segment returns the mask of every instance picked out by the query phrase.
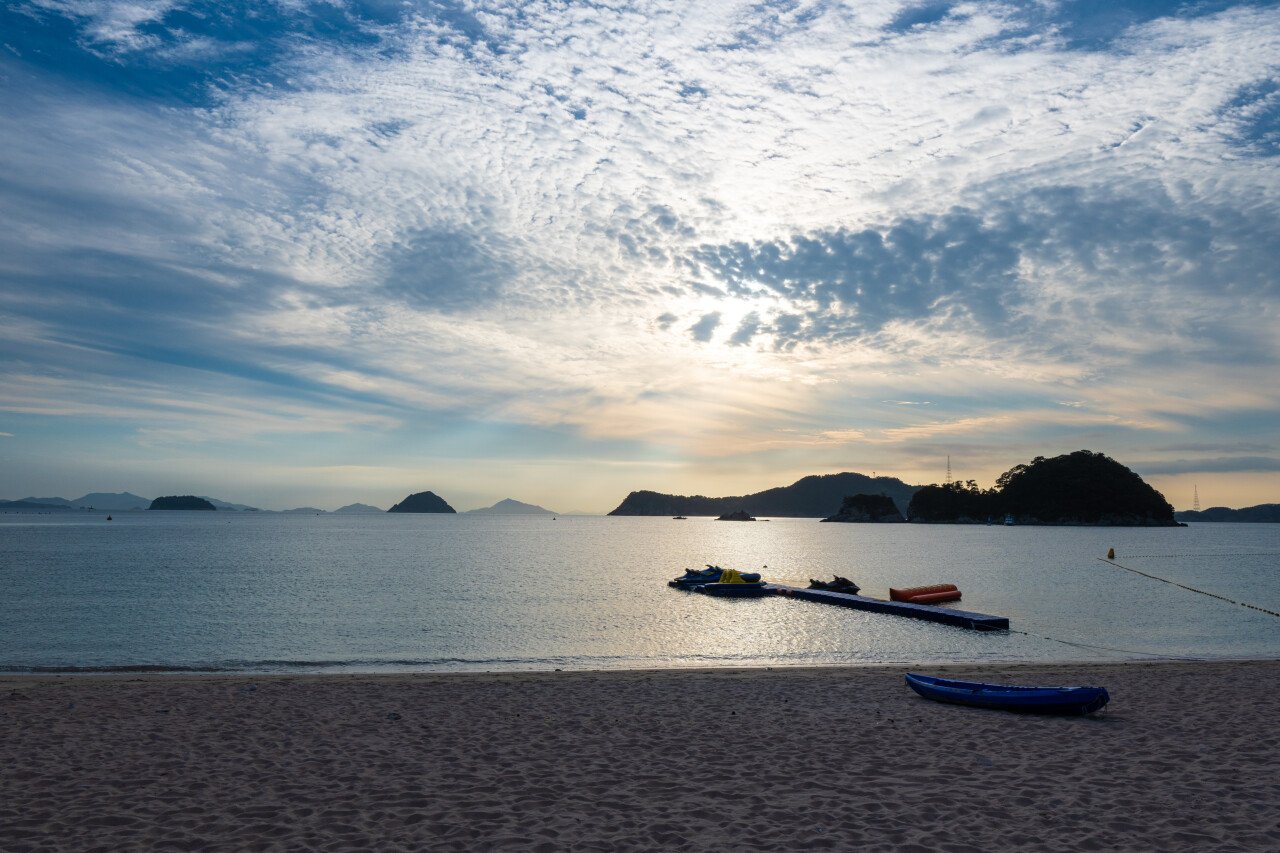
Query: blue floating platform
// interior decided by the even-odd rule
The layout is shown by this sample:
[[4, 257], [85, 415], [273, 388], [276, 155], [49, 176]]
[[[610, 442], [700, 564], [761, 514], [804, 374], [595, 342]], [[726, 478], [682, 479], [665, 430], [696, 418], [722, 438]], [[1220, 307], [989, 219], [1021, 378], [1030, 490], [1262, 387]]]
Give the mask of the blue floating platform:
[[935, 606], [883, 600], [844, 593], [768, 584], [777, 594], [797, 599], [851, 608], [870, 612], [883, 613], [951, 625], [976, 630], [1009, 630], [1009, 618]]

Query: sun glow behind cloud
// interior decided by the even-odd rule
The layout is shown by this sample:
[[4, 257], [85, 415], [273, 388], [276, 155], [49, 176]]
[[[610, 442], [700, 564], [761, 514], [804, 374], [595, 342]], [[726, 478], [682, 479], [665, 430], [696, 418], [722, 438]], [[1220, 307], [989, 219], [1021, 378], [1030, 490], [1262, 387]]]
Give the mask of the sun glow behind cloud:
[[[1280, 265], [1273, 78], [1280, 61], [1280, 17], [1272, 4], [1173, 7], [1161, 16], [1136, 3], [1102, 29], [1064, 4], [819, 4], [433, 5], [285, 4], [255, 8], [47, 1], [8, 11], [4, 151], [0, 309], [8, 374], [0, 383], [0, 409], [14, 418], [67, 418], [123, 426], [140, 448], [181, 450], [203, 434], [278, 445], [287, 460], [290, 424], [359, 465], [380, 469], [399, 447], [434, 488], [440, 447], [461, 447], [479, 461], [499, 442], [525, 446], [511, 491], [560, 504], [540, 459], [616, 457], [654, 472], [577, 466], [592, 487], [573, 496], [602, 509], [630, 488], [747, 491], [803, 474], [864, 465], [912, 480], [937, 480], [937, 458], [952, 451], [985, 480], [1029, 456], [1089, 447], [1172, 471], [1202, 459], [1233, 477], [1221, 454], [1148, 450], [1155, 444], [1255, 440], [1280, 426], [1280, 405], [1269, 389], [1279, 353], [1275, 268]], [[52, 438], [32, 452], [56, 455]]]

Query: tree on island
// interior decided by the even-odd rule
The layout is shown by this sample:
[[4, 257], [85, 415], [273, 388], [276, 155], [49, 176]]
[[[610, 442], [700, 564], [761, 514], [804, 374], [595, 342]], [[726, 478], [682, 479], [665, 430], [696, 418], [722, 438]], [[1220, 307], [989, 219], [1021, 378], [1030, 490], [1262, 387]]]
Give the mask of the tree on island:
[[837, 514], [821, 519], [824, 522], [866, 523], [886, 523], [901, 522], [905, 520], [890, 497], [883, 494], [876, 495], [858, 494], [845, 497]]
[[925, 521], [933, 523], [980, 523], [997, 515], [997, 496], [995, 490], [982, 491], [972, 479], [964, 483], [957, 481], [940, 485], [934, 484], [922, 487], [914, 494], [907, 514], [912, 521]]
[[1171, 505], [1136, 473], [1101, 453], [1082, 450], [1052, 458], [1037, 457], [1026, 465], [1017, 465], [999, 477], [993, 490], [981, 490], [973, 480], [921, 487], [912, 498], [909, 514], [912, 521], [935, 523], [978, 523], [1011, 514], [1019, 523], [1137, 526], [1176, 526]]

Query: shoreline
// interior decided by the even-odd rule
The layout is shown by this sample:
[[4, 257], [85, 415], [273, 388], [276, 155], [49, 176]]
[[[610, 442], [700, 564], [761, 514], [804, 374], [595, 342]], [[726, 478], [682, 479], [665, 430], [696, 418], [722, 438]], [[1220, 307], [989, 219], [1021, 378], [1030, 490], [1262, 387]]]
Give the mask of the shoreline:
[[950, 664], [918, 668], [993, 682], [1105, 685], [1113, 698], [1106, 710], [1090, 717], [1039, 717], [937, 704], [911, 694], [901, 664], [538, 672], [19, 675], [0, 677], [0, 847], [7, 849], [296, 849], [591, 850], [672, 848], [698, 850], [872, 849], [987, 850], [1012, 846], [1027, 850], [1095, 849], [1250, 850], [1280, 848], [1279, 660], [1266, 660]]
[[41, 667], [30, 670], [0, 670], [0, 686], [9, 681], [28, 679], [148, 679], [171, 680], [190, 679], [361, 678], [467, 677], [491, 675], [567, 675], [571, 674], [684, 673], [739, 671], [803, 671], [908, 669], [921, 668], [947, 670], [966, 668], [1008, 668], [1103, 667], [1154, 664], [1280, 663], [1280, 657], [1234, 656], [1170, 656], [1138, 652], [1144, 657], [1101, 659], [1089, 658], [1065, 658], [1050, 660], [985, 660], [936, 662], [927, 660], [874, 662], [779, 664], [702, 664], [687, 666], [599, 667], [576, 667], [568, 666], [520, 669], [414, 669], [410, 663], [403, 668], [389, 667], [374, 669], [347, 668], [341, 663], [309, 669], [305, 666], [283, 669], [225, 669], [197, 667], [168, 669], [160, 665], [141, 664], [94, 667]]
[[304, 680], [343, 679], [394, 680], [417, 679], [431, 680], [518, 676], [544, 676], [549, 677], [595, 675], [606, 677], [631, 675], [749, 673], [809, 673], [928, 669], [949, 672], [976, 670], [1036, 670], [1105, 668], [1150, 665], [1207, 665], [1253, 663], [1260, 664], [1280, 664], [1280, 657], [1168, 657], [1097, 659], [1064, 659], [1048, 661], [1007, 660], [953, 661], [942, 664], [928, 661], [800, 664], [751, 664], [598, 668], [559, 667], [546, 669], [439, 670], [348, 670], [337, 667], [312, 670], [249, 670], [133, 668], [87, 668], [68, 671], [0, 671], [0, 690], [10, 682], [29, 681], [157, 680], [162, 682], [199, 681], [248, 681], [269, 679]]

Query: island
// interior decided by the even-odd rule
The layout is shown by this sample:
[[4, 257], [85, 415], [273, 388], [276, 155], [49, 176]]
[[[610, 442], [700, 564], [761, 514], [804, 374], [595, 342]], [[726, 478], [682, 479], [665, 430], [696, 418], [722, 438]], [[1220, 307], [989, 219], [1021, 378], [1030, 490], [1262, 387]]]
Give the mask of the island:
[[991, 490], [981, 490], [973, 480], [920, 487], [911, 500], [908, 514], [911, 522], [976, 524], [997, 522], [1036, 525], [1181, 526], [1174, 518], [1172, 506], [1136, 473], [1101, 453], [1082, 450], [1051, 458], [1037, 457], [1028, 464], [1018, 465], [1001, 475]]
[[773, 517], [822, 518], [831, 514], [832, 508], [840, 505], [844, 497], [860, 493], [888, 495], [900, 511], [907, 507], [917, 488], [892, 477], [871, 477], [852, 472], [806, 476], [790, 485], [742, 496], [722, 497], [688, 496], [665, 494], [652, 491], [632, 491], [609, 516], [719, 516], [739, 509], [756, 516]]
[[163, 496], [155, 498], [147, 509], [152, 510], [210, 511], [218, 510], [211, 502], [203, 498], [192, 495], [184, 496]]
[[840, 508], [834, 515], [821, 519], [824, 522], [865, 523], [900, 523], [906, 521], [891, 498], [886, 495], [855, 494], [844, 498]]
[[9, 512], [66, 512], [75, 511], [77, 507], [57, 504], [51, 504], [25, 499], [18, 500], [6, 500], [0, 501], [0, 511]]
[[467, 510], [464, 514], [505, 515], [558, 515], [554, 512], [537, 505], [530, 504], [508, 498], [500, 501], [489, 507]]
[[441, 498], [430, 491], [409, 494], [405, 499], [391, 507], [387, 512], [392, 513], [456, 513], [456, 510]]
[[384, 511], [375, 506], [361, 503], [353, 503], [334, 510], [334, 514], [368, 514], [375, 513], [380, 514]]
[[742, 510], [737, 511], [718, 516], [717, 520], [722, 521], [756, 521], [756, 519], [747, 512]]

